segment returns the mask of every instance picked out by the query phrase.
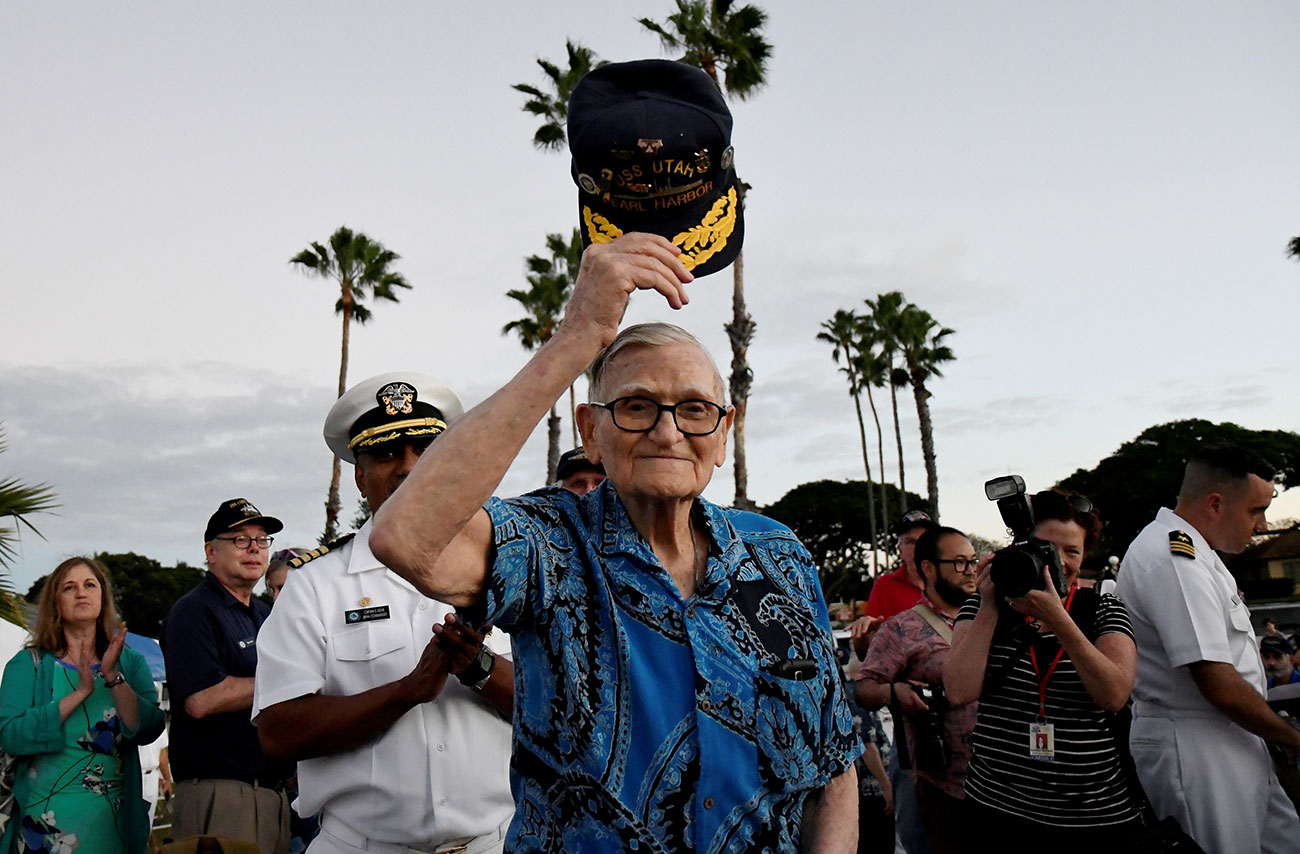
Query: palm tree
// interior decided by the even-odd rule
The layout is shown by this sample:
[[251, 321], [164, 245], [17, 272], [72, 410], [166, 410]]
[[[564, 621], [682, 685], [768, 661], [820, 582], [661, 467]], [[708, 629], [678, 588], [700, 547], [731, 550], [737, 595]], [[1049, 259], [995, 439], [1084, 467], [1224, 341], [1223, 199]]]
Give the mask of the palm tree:
[[566, 39], [566, 48], [568, 56], [568, 68], [563, 70], [553, 62], [540, 58], [536, 61], [548, 79], [554, 93], [548, 92], [528, 84], [515, 84], [511, 87], [529, 97], [522, 109], [541, 118], [543, 122], [534, 134], [533, 143], [538, 149], [558, 151], [564, 147], [566, 139], [567, 107], [572, 88], [590, 71], [607, 63], [598, 59], [594, 52], [578, 43]]
[[1288, 245], [1288, 255], [1293, 258], [1300, 260], [1300, 235], [1291, 239]]
[[[0, 617], [21, 626], [25, 623], [14, 602], [14, 593], [6, 570], [17, 556], [16, 544], [23, 526], [38, 536], [44, 537], [30, 520], [29, 516], [42, 512], [47, 512], [59, 506], [52, 489], [46, 484], [30, 485], [16, 478], [6, 478], [0, 481], [0, 519], [11, 520], [0, 525], [0, 571], [0, 609]], [[0, 454], [6, 447], [2, 430], [0, 430]]]
[[905, 368], [897, 367], [900, 314], [905, 301], [901, 292], [894, 291], [878, 295], [876, 300], [865, 299], [877, 342], [881, 347], [881, 354], [888, 367], [888, 378], [897, 453], [900, 503], [900, 514], [908, 511], [903, 452], [897, 395], [897, 390], [910, 384], [910, 378]]
[[858, 360], [854, 352], [860, 342], [861, 318], [853, 312], [841, 309], [836, 311], [832, 318], [821, 323], [822, 332], [817, 333], [817, 339], [831, 344], [833, 361], [839, 364], [842, 352], [844, 357], [844, 363], [839, 369], [846, 376], [849, 386], [849, 393], [853, 400], [858, 424], [867, 486], [869, 530], [872, 544], [873, 575], [879, 569], [875, 546], [878, 531], [875, 496], [871, 490], [872, 478], [865, 428], [860, 399], [862, 387]]
[[890, 374], [890, 360], [879, 347], [878, 335], [869, 316], [859, 316], [855, 362], [860, 385], [866, 390], [877, 434], [877, 445], [880, 479], [877, 483], [881, 512], [881, 529], [887, 529], [890, 517], [884, 481], [883, 434], [877, 409], [874, 402], [872, 388], [883, 388]]
[[955, 359], [953, 352], [943, 341], [955, 331], [940, 325], [928, 312], [908, 302], [902, 309], [899, 324], [897, 341], [900, 354], [912, 388], [916, 404], [927, 476], [928, 496], [931, 512], [937, 522], [939, 515], [937, 469], [933, 435], [933, 428], [928, 400], [931, 394], [926, 387], [927, 379], [943, 376], [938, 366]]
[[[297, 266], [304, 272], [333, 282], [338, 286], [340, 295], [335, 305], [336, 314], [342, 315], [341, 357], [338, 384], [338, 397], [342, 396], [346, 389], [351, 322], [363, 325], [371, 319], [371, 312], [364, 302], [367, 298], [399, 302], [395, 289], [411, 287], [402, 275], [389, 269], [401, 257], [366, 235], [343, 226], [330, 235], [328, 248], [315, 241], [288, 262]], [[327, 543], [338, 535], [340, 463], [336, 456], [332, 462], [332, 474], [326, 505], [326, 523], [322, 541]]]
[[[733, 9], [734, 0], [675, 0], [676, 10], [662, 24], [643, 17], [639, 22], [658, 37], [666, 50], [681, 51], [680, 61], [704, 70], [723, 92], [742, 100], [757, 92], [765, 83], [766, 63], [773, 49], [761, 33], [766, 21], [766, 12], [748, 3]], [[747, 310], [744, 297], [743, 256], [740, 252], [733, 263], [733, 318], [724, 328], [731, 342], [732, 358], [729, 388], [735, 411], [733, 426], [735, 469], [735, 507], [742, 509], [755, 509], [747, 494], [747, 469], [744, 437], [747, 403], [753, 378], [746, 355], [756, 327]], [[742, 209], [749, 186], [738, 179], [738, 198]]]
[[[567, 241], [562, 234], [548, 234], [546, 242], [550, 257], [534, 255], [527, 259], [529, 289], [514, 289], [507, 292], [507, 296], [517, 301], [528, 312], [524, 317], [504, 324], [502, 334], [516, 333], [525, 349], [531, 351], [540, 347], [550, 340], [560, 323], [580, 265], [583, 248], [579, 231], [575, 228]], [[554, 483], [560, 454], [560, 417], [553, 403], [547, 422], [548, 431], [547, 484]], [[575, 406], [573, 385], [570, 389], [571, 416]]]

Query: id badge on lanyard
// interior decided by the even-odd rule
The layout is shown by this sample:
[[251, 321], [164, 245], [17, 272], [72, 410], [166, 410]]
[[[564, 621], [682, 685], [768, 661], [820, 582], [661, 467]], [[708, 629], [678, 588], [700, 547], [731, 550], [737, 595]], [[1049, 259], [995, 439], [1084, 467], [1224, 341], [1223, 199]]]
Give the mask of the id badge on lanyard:
[[[1029, 755], [1031, 759], [1043, 761], [1055, 761], [1054, 725], [1046, 720], [1045, 711], [1046, 686], [1065, 652], [1063, 646], [1058, 650], [1045, 674], [1040, 673], [1034, 648], [1032, 643], [1029, 648], [1031, 663], [1039, 680], [1039, 708], [1036, 720], [1030, 723], [1028, 737]], [[1065, 609], [1068, 614], [1076, 588], [1072, 588], [1065, 602]]]

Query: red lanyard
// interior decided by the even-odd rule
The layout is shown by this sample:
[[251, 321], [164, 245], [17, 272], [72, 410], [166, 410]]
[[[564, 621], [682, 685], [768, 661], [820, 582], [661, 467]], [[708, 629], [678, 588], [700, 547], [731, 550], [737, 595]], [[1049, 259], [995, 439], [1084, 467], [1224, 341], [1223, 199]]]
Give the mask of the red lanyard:
[[[1039, 713], [1039, 718], [1045, 718], [1045, 708], [1046, 684], [1054, 672], [1064, 653], [1063, 645], [1057, 652], [1045, 675], [1040, 673], [1033, 644], [1030, 643], [1030, 653], [1031, 663], [1037, 676], [1039, 676], [1039, 696], [1040, 700]], [[1064, 608], [1068, 614], [1077, 587], [1072, 587], [1065, 601]]]

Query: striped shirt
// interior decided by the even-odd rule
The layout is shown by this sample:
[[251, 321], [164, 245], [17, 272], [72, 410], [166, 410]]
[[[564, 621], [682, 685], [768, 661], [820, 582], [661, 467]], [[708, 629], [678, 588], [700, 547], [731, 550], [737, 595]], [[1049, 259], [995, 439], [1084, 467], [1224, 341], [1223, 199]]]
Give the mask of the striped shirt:
[[[1062, 827], [1094, 827], [1135, 821], [1139, 813], [1122, 768], [1108, 713], [1094, 703], [1067, 654], [1062, 656], [1047, 682], [1044, 720], [1054, 726], [1055, 759], [1046, 760], [1030, 758], [1030, 725], [1038, 720], [1040, 673], [1046, 673], [1060, 646], [1052, 633], [1040, 633], [1034, 643], [1037, 674], [1030, 653], [1030, 645], [999, 628], [991, 644], [985, 672], [986, 690], [980, 697], [978, 717], [973, 736], [973, 754], [966, 780], [966, 794], [973, 802], [1038, 823]], [[1118, 598], [1104, 593], [1096, 601], [1093, 626], [1080, 626], [1090, 640], [1111, 632], [1133, 637], [1126, 610]], [[977, 594], [966, 600], [957, 622], [975, 619], [981, 600]], [[1071, 610], [1081, 619], [1085, 612], [1080, 595]], [[1016, 655], [1015, 663], [1004, 669], [1011, 656]]]

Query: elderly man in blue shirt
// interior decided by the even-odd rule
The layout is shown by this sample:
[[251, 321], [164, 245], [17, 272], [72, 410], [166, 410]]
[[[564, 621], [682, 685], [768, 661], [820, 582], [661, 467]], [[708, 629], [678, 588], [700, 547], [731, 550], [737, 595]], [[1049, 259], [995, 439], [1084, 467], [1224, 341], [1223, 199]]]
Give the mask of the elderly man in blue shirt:
[[[376, 518], [370, 546], [383, 562], [427, 594], [510, 631], [514, 639], [517, 687], [512, 780], [517, 806], [507, 851], [855, 851], [857, 829], [854, 760], [862, 751], [836, 669], [826, 608], [811, 558], [789, 530], [763, 517], [715, 506], [699, 497], [724, 457], [733, 410], [723, 402], [723, 382], [708, 352], [684, 330], [662, 323], [617, 330], [632, 291], [657, 290], [675, 310], [685, 306], [690, 275], [673, 243], [656, 235], [634, 233], [588, 247], [563, 324], [510, 383], [463, 417], [428, 450]], [[555, 487], [505, 501], [490, 497], [522, 445], [551, 404], [591, 365], [591, 401], [577, 410], [584, 446], [609, 479], [583, 498]]]

